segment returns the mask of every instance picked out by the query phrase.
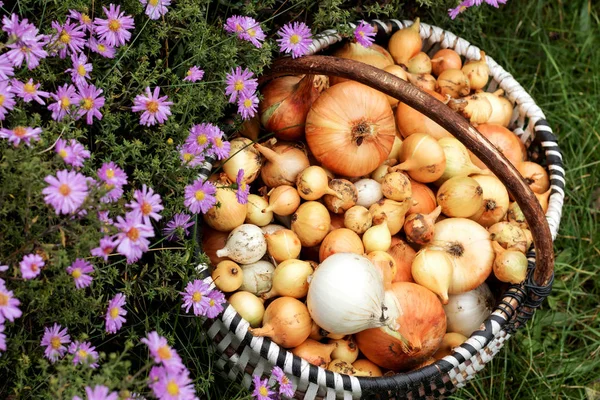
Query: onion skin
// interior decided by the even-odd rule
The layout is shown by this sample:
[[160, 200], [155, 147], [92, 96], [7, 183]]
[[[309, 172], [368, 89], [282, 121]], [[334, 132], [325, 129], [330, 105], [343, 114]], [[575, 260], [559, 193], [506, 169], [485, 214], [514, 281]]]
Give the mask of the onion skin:
[[356, 371], [354, 376], [378, 377], [384, 376], [381, 369], [375, 364], [368, 360], [364, 359], [360, 359], [355, 361], [352, 365]]
[[238, 202], [234, 191], [227, 188], [221, 188], [220, 185], [229, 185], [229, 181], [224, 181], [218, 180], [215, 197], [218, 203], [208, 210], [203, 216], [204, 221], [212, 228], [222, 232], [229, 232], [244, 223], [247, 212], [247, 203], [242, 205]]
[[439, 349], [433, 354], [433, 358], [437, 360], [444, 358], [446, 356], [451, 355], [454, 351], [453, 349], [458, 346], [465, 342], [468, 338], [461, 333], [453, 332], [449, 332], [445, 334]]
[[441, 177], [446, 167], [446, 157], [443, 149], [436, 139], [428, 135], [416, 133], [410, 136], [403, 142], [399, 156], [400, 165], [393, 167], [397, 169], [406, 170], [410, 178], [423, 183], [430, 183], [435, 181]]
[[310, 334], [312, 321], [308, 310], [304, 304], [295, 298], [287, 297], [279, 297], [271, 302], [265, 311], [262, 328], [250, 328], [249, 330], [253, 335], [261, 337], [269, 337], [276, 343], [285, 348], [292, 348], [298, 346], [306, 340]]
[[345, 228], [340, 228], [332, 231], [325, 237], [321, 244], [319, 252], [319, 261], [322, 262], [328, 257], [336, 253], [353, 253], [361, 255], [364, 253], [364, 248], [360, 237], [352, 230]]
[[306, 129], [306, 140], [311, 151], [321, 165], [337, 174], [348, 177], [358, 177], [369, 174], [377, 168], [382, 162], [386, 160], [392, 148], [396, 131], [391, 108], [385, 94], [353, 81], [347, 81], [329, 88], [314, 102], [307, 116]]
[[423, 52], [420, 52], [415, 55], [409, 59], [406, 65], [409, 72], [415, 74], [430, 74], [432, 71], [432, 67], [431, 60], [427, 54]]
[[422, 183], [410, 179], [411, 184], [412, 196], [414, 202], [410, 209], [408, 210], [407, 214], [412, 214], [416, 213], [427, 214], [432, 212], [437, 206], [437, 202], [436, 197], [432, 190], [426, 185]]
[[357, 346], [352, 336], [346, 336], [341, 339], [330, 339], [329, 342], [330, 344], [334, 344], [336, 347], [330, 355], [335, 359], [341, 360], [351, 364], [358, 358], [359, 351]]
[[462, 217], [467, 218], [472, 216], [480, 210], [483, 205], [483, 190], [477, 181], [469, 177], [462, 177], [458, 176], [445, 181], [438, 190], [436, 197], [438, 203], [441, 207], [444, 214], [450, 217]]
[[432, 72], [435, 76], [439, 76], [444, 70], [449, 69], [462, 69], [462, 61], [459, 54], [455, 51], [451, 49], [441, 49], [434, 54], [431, 60], [432, 66]]
[[226, 243], [229, 232], [224, 232], [218, 231], [207, 226], [204, 226], [202, 236], [202, 250], [209, 258], [212, 265], [215, 266], [220, 262], [229, 259], [226, 257], [217, 257], [216, 252], [224, 247]]
[[469, 218], [477, 222], [483, 226], [488, 227], [504, 219], [509, 207], [509, 196], [505, 187], [498, 178], [492, 175], [476, 175], [472, 177], [478, 182], [482, 188], [483, 192], [483, 204], [480, 210]]
[[428, 214], [409, 214], [404, 223], [404, 230], [407, 237], [408, 241], [422, 245], [426, 245], [433, 239], [434, 233], [434, 225], [441, 212], [441, 206], [438, 206], [435, 210]]
[[216, 267], [211, 274], [213, 281], [218, 289], [224, 292], [233, 292], [240, 288], [243, 282], [243, 271], [235, 262], [228, 260], [220, 262]]
[[293, 231], [288, 229], [283, 229], [271, 234], [264, 234], [267, 244], [267, 251], [278, 263], [289, 259], [297, 259], [301, 250], [301, 244], [299, 239]]
[[230, 141], [230, 153], [231, 157], [226, 160], [222, 165], [223, 170], [226, 174], [229, 180], [235, 183], [239, 169], [244, 169], [244, 181], [248, 184], [252, 183], [259, 175], [262, 162], [262, 156], [257, 150], [252, 147], [252, 140], [245, 138], [236, 138]]
[[327, 194], [323, 195], [323, 202], [328, 210], [336, 214], [342, 214], [347, 210], [355, 205], [358, 198], [358, 191], [354, 185], [349, 181], [345, 179], [334, 179], [329, 182], [329, 188], [335, 192], [335, 195]]
[[[399, 103], [396, 109], [395, 114], [396, 125], [403, 138], [406, 138], [411, 135], [417, 133], [423, 133], [428, 134], [437, 139], [444, 137], [449, 137], [453, 136], [449, 132], [433, 121], [424, 115], [403, 103]], [[423, 90], [443, 103], [445, 98], [436, 92], [428, 90]]]
[[251, 327], [255, 328], [259, 327], [262, 322], [265, 310], [265, 308], [262, 301], [252, 293], [245, 291], [238, 291], [229, 297], [228, 301], [234, 308], [245, 320], [249, 322]]
[[288, 185], [292, 186], [295, 184], [298, 174], [310, 165], [304, 149], [297, 144], [298, 142], [279, 142], [270, 148], [255, 142], [254, 146], [267, 160], [264, 164], [261, 170], [261, 178], [266, 185], [272, 188], [282, 185]]
[[[348, 41], [338, 50], [334, 52], [333, 56], [362, 62], [373, 66], [382, 69], [389, 66], [394, 65], [394, 60], [386, 49], [376, 44], [373, 44], [369, 47], [365, 47], [357, 43]], [[330, 83], [332, 86], [349, 80], [348, 79], [334, 76], [330, 76]]]
[[470, 82], [466, 74], [462, 70], [454, 69], [448, 69], [439, 74], [437, 81], [440, 94], [444, 97], [448, 95], [454, 98], [466, 96], [470, 93]]
[[320, 203], [313, 201], [309, 201], [302, 204], [292, 216], [291, 228], [296, 234], [304, 247], [311, 247], [320, 244], [329, 231], [331, 220], [328, 210]]
[[524, 161], [517, 166], [518, 171], [528, 184], [534, 193], [541, 194], [545, 193], [550, 187], [550, 183], [548, 175], [544, 167], [538, 164], [528, 161]]
[[391, 282], [414, 282], [411, 270], [413, 261], [416, 256], [416, 252], [403, 240], [392, 236], [392, 244], [390, 248], [387, 252], [389, 254], [393, 257], [396, 263], [396, 273]]
[[337, 347], [335, 343], [324, 344], [310, 338], [309, 337], [306, 341], [291, 350], [293, 354], [302, 358], [311, 364], [319, 367], [326, 368], [331, 361], [331, 352]]
[[396, 64], [404, 64], [406, 65], [409, 60], [420, 52], [422, 47], [422, 40], [420, 34], [420, 19], [418, 17], [412, 25], [396, 32], [392, 35], [388, 43], [388, 49]]
[[489, 316], [493, 310], [495, 301], [492, 293], [486, 283], [482, 283], [481, 285], [468, 292], [455, 295], [450, 295], [448, 304], [444, 306], [447, 323], [447, 328], [449, 332], [456, 332], [469, 337], [475, 330], [479, 329], [481, 325]]
[[[514, 133], [501, 125], [495, 124], [479, 124], [476, 129], [484, 136], [516, 167], [522, 162], [526, 160], [526, 151], [524, 145]], [[483, 162], [478, 158], [474, 154], [470, 153], [471, 159], [476, 166], [483, 169], [487, 168]]]
[[358, 345], [361, 351], [369, 360], [382, 367], [396, 371], [406, 371], [422, 363], [435, 353], [441, 343], [446, 330], [446, 317], [442, 305], [437, 297], [431, 291], [417, 284], [406, 282], [398, 282], [393, 284], [391, 289], [398, 300], [404, 312], [397, 320], [400, 326], [397, 332], [408, 341], [409, 345], [405, 345], [396, 337], [389, 335], [383, 328], [374, 328], [365, 330], [354, 335]]

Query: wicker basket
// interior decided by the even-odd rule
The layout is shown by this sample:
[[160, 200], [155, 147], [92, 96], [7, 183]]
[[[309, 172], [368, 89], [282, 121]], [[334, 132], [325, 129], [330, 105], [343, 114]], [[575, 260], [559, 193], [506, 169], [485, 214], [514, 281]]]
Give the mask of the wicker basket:
[[[444, 106], [452, 114], [436, 115], [437, 107], [429, 108], [422, 96], [417, 92], [404, 88], [404, 98], [399, 97], [399, 88], [387, 91], [416, 109], [421, 109], [452, 133], [485, 162], [505, 184], [520, 204], [530, 224], [538, 252], [536, 270], [536, 255], [533, 250], [528, 254], [529, 264], [528, 278], [524, 284], [511, 286], [503, 295], [493, 313], [476, 332], [451, 355], [419, 370], [380, 378], [361, 378], [335, 373], [312, 365], [266, 338], [252, 336], [248, 331], [249, 326], [228, 303], [219, 318], [205, 321], [204, 327], [220, 356], [217, 366], [231, 380], [241, 380], [246, 387], [251, 387], [252, 375], [269, 375], [274, 365], [281, 367], [294, 384], [295, 399], [323, 399], [394, 398], [424, 399], [444, 397], [464, 385], [494, 357], [517, 328], [527, 322], [551, 290], [553, 274], [552, 242], [558, 231], [564, 197], [565, 178], [561, 154], [555, 137], [541, 110], [515, 79], [488, 56], [487, 61], [491, 71], [491, 78], [486, 90], [491, 91], [501, 87], [515, 108], [510, 127], [527, 146], [532, 160], [546, 166], [549, 172], [552, 189], [545, 224], [541, 209], [532, 201], [533, 195], [506, 160], [496, 152], [462, 118]], [[431, 55], [441, 48], [451, 48], [469, 59], [479, 59], [479, 49], [449, 32], [422, 23], [420, 29], [424, 51]], [[385, 22], [375, 20], [371, 23], [377, 27], [377, 43], [385, 44], [393, 32], [411, 25], [411, 21], [392, 20]], [[319, 53], [343, 39], [334, 31], [328, 30], [317, 36], [311, 45], [311, 54]], [[280, 66], [274, 65], [274, 71], [285, 72], [291, 67], [312, 69], [313, 60], [321, 57], [305, 57], [295, 60], [285, 60]], [[209, 159], [200, 171], [205, 179], [210, 173], [212, 165]], [[200, 265], [199, 269], [204, 273], [209, 283], [208, 265]], [[342, 76], [349, 61], [338, 64]], [[363, 77], [363, 83], [372, 82], [373, 77]]]

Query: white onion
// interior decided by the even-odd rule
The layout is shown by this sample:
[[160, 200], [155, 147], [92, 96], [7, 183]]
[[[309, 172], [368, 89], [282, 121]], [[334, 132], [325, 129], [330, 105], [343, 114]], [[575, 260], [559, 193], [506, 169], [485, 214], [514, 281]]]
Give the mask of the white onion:
[[255, 263], [246, 265], [241, 265], [244, 277], [243, 282], [239, 290], [242, 291], [247, 291], [255, 295], [260, 295], [269, 291], [272, 286], [272, 280], [275, 269], [274, 265], [266, 261], [259, 261]]
[[219, 257], [228, 257], [237, 263], [248, 264], [258, 261], [264, 256], [267, 250], [267, 244], [262, 231], [258, 226], [250, 224], [243, 224], [232, 230], [228, 237], [224, 248], [217, 251], [216, 254]]
[[358, 196], [356, 204], [364, 207], [368, 209], [371, 205], [383, 198], [383, 192], [382, 194], [381, 184], [376, 181], [372, 179], [361, 179], [353, 183], [358, 192]]
[[374, 265], [365, 257], [352, 253], [337, 253], [330, 256], [318, 266], [310, 281], [307, 299], [308, 310], [316, 324], [327, 331], [336, 334], [349, 335], [370, 328], [380, 327], [394, 324], [399, 311], [397, 304], [384, 304], [385, 295], [382, 275]]
[[494, 298], [489, 288], [486, 283], [482, 283], [480, 286], [470, 291], [463, 293], [449, 296], [448, 304], [443, 306], [447, 317], [447, 331], [460, 333], [468, 337], [476, 330], [480, 329], [481, 324], [487, 319], [493, 310], [494, 302]]

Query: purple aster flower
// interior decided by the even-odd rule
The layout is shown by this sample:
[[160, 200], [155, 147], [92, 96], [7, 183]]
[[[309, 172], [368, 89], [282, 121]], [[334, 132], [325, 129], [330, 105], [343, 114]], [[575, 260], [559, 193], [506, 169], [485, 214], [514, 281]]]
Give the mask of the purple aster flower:
[[195, 393], [194, 386], [189, 376], [189, 372], [185, 369], [181, 371], [172, 371], [165, 368], [158, 367], [153, 372], [155, 381], [149, 384], [157, 398], [163, 400], [197, 400]]
[[166, 338], [159, 336], [156, 331], [151, 331], [146, 338], [141, 339], [141, 342], [147, 345], [155, 363], [161, 363], [167, 369], [175, 372], [180, 371], [185, 369], [185, 367], [182, 363], [181, 359], [175, 350], [168, 345]]
[[258, 103], [259, 105], [259, 100], [255, 93], [248, 96], [243, 92], [238, 99], [238, 112], [241, 116], [243, 120], [249, 119], [255, 116], [257, 111]]
[[117, 216], [117, 221], [114, 226], [121, 230], [117, 235], [117, 241], [118, 243], [117, 252], [122, 255], [126, 256], [127, 262], [132, 263], [138, 260], [144, 252], [148, 250], [149, 242], [148, 238], [154, 237], [154, 231], [152, 226], [144, 224], [140, 215], [130, 212], [125, 214], [125, 220], [121, 216]]
[[34, 84], [33, 80], [31, 77], [28, 82], [24, 83], [18, 80], [14, 79], [11, 81], [12, 87], [12, 91], [19, 97], [23, 99], [23, 101], [28, 102], [34, 100], [40, 104], [45, 106], [45, 102], [42, 97], [48, 98], [50, 94], [44, 91], [38, 90], [40, 83]]
[[140, 120], [140, 124], [149, 126], [165, 122], [171, 114], [170, 107], [173, 103], [167, 100], [168, 96], [159, 97], [160, 87], [156, 87], [153, 93], [151, 92], [150, 87], [145, 88], [146, 96], [142, 95], [137, 95], [134, 100], [134, 105], [131, 111], [136, 112], [143, 111]]
[[127, 320], [122, 316], [127, 315], [127, 311], [122, 307], [125, 305], [126, 301], [125, 295], [118, 293], [109, 302], [105, 318], [106, 322], [106, 332], [111, 333], [116, 333], [120, 328], [121, 330], [122, 324]]
[[239, 169], [236, 179], [237, 189], [236, 193], [237, 199], [240, 204], [245, 204], [248, 202], [249, 188], [244, 178], [244, 169]]
[[20, 268], [23, 279], [27, 280], [32, 279], [38, 276], [41, 272], [41, 268], [44, 267], [45, 263], [42, 258], [42, 257], [37, 254], [30, 254], [24, 256], [22, 261], [20, 263]]
[[2, 324], [0, 324], [0, 350], [2, 351], [6, 351], [7, 349], [6, 340], [6, 336], [3, 332], [5, 331], [5, 326]]
[[28, 23], [27, 18], [20, 21], [16, 15], [12, 13], [10, 20], [6, 15], [3, 19], [3, 30], [8, 33], [11, 38], [6, 46], [11, 49], [5, 55], [14, 67], [20, 67], [25, 60], [30, 71], [38, 66], [41, 59], [47, 57], [48, 53], [43, 48], [48, 39], [45, 35], [38, 35], [39, 31], [33, 24]]
[[63, 159], [66, 164], [76, 167], [83, 167], [84, 160], [90, 158], [90, 152], [86, 150], [84, 146], [75, 139], [70, 139], [69, 144], [67, 144], [67, 141], [63, 139], [58, 139], [56, 145], [55, 150], [58, 155]]
[[215, 186], [209, 181], [204, 182], [200, 177], [191, 185], [185, 186], [185, 196], [184, 205], [193, 213], [205, 213], [216, 204], [216, 197], [215, 199], [216, 190]]
[[58, 54], [61, 59], [63, 59], [69, 54], [76, 54], [82, 51], [85, 43], [84, 35], [85, 37], [84, 27], [75, 23], [73, 23], [68, 20], [62, 25], [57, 21], [52, 21], [51, 27], [57, 31], [56, 44], [59, 50]]
[[499, 8], [499, 4], [505, 4], [507, 0], [485, 0], [485, 1], [487, 4], [492, 6], [496, 8]]
[[186, 140], [186, 150], [191, 153], [195, 154], [200, 153], [206, 149], [210, 144], [212, 139], [218, 135], [222, 134], [220, 129], [216, 126], [209, 123], [195, 124], [190, 130], [190, 134], [188, 136]]
[[77, 111], [79, 118], [86, 114], [86, 123], [92, 126], [94, 117], [99, 120], [101, 120], [103, 116], [99, 109], [105, 105], [105, 97], [101, 95], [103, 90], [95, 87], [93, 84], [84, 84], [77, 87], [79, 91], [76, 95], [75, 100], [79, 105], [79, 109]]
[[79, 12], [75, 10], [69, 10], [69, 13], [67, 17], [68, 18], [76, 20], [82, 27], [84, 31], [87, 31], [92, 32], [93, 30], [93, 22], [89, 15], [88, 14]]
[[204, 71], [196, 66], [192, 66], [187, 72], [185, 78], [183, 79], [184, 81], [195, 82], [203, 79], [204, 75]]
[[14, 75], [14, 69], [11, 62], [8, 58], [6, 54], [2, 54], [1, 56], [0, 54], [0, 81], [7, 80], [12, 76]]
[[56, 93], [51, 93], [50, 95], [56, 102], [49, 105], [48, 108], [52, 113], [52, 118], [57, 121], [61, 120], [68, 114], [70, 114], [70, 108], [73, 103], [77, 100], [76, 93], [76, 89], [73, 85], [67, 84], [62, 85], [64, 86], [59, 87]]
[[464, 12], [467, 8], [472, 6], [475, 5], [473, 0], [463, 0], [458, 6], [453, 9], [449, 9], [448, 12], [449, 12], [449, 16], [454, 20], [460, 13]]
[[177, 233], [178, 229], [182, 229], [185, 236], [189, 235], [189, 231], [188, 228], [194, 225], [195, 222], [192, 220], [190, 215], [183, 213], [176, 213], [173, 217], [167, 224], [163, 230], [163, 234], [166, 235], [167, 240], [179, 239]]
[[156, 20], [160, 18], [160, 17], [168, 12], [167, 6], [171, 5], [171, 0], [140, 0], [140, 2], [145, 8], [145, 14], [152, 20]]
[[81, 53], [75, 53], [71, 55], [72, 64], [72, 68], [66, 70], [67, 73], [71, 73], [71, 78], [74, 83], [78, 86], [83, 85], [87, 85], [87, 81], [90, 77], [89, 72], [93, 71], [93, 67], [91, 63], [87, 63], [88, 60], [85, 54]]
[[22, 314], [21, 310], [17, 307], [20, 305], [20, 301], [14, 297], [13, 292], [8, 290], [5, 286], [3, 280], [0, 284], [0, 324], [3, 324], [7, 320], [14, 323], [15, 318], [19, 318]]
[[210, 291], [209, 285], [201, 280], [194, 280], [193, 282], [189, 282], [186, 287], [184, 292], [179, 292], [183, 297], [182, 309], [183, 307], [187, 313], [192, 306], [193, 308], [194, 315], [198, 316], [205, 315], [210, 299], [208, 295]]
[[224, 294], [220, 291], [215, 289], [210, 291], [207, 296], [209, 298], [208, 305], [206, 309], [206, 316], [209, 318], [214, 318], [218, 316], [224, 309], [223, 305], [225, 302], [225, 298]]
[[9, 16], [5, 15], [2, 19], [2, 30], [6, 32], [10, 36], [14, 36], [18, 39], [27, 31], [36, 27], [32, 24], [30, 24], [26, 18], [20, 21], [18, 15], [13, 13]]
[[270, 388], [268, 384], [268, 379], [261, 380], [261, 377], [257, 375], [253, 375], [254, 390], [252, 394], [256, 400], [272, 400], [275, 393]]
[[226, 141], [222, 139], [223, 132], [219, 128], [218, 135], [210, 138], [211, 147], [208, 152], [209, 155], [216, 155], [217, 159], [222, 160], [228, 157], [230, 152], [230, 142]]
[[67, 328], [62, 329], [61, 325], [55, 323], [52, 328], [44, 327], [44, 334], [41, 342], [41, 346], [46, 346], [45, 353], [45, 357], [49, 359], [52, 363], [56, 362], [60, 358], [62, 358], [67, 350], [67, 348], [63, 345], [71, 343], [70, 337], [67, 333]]
[[202, 164], [205, 160], [203, 150], [195, 149], [194, 151], [195, 146], [190, 146], [186, 144], [178, 148], [180, 155], [181, 160], [183, 164], [187, 167], [194, 167]]
[[0, 138], [5, 138], [12, 143], [14, 147], [18, 147], [22, 140], [27, 146], [31, 146], [30, 142], [32, 139], [36, 141], [40, 140], [39, 136], [42, 131], [42, 128], [34, 128], [21, 126], [17, 126], [11, 130], [4, 128], [0, 128]]
[[241, 33], [245, 30], [243, 29], [242, 24], [244, 17], [236, 15], [233, 15], [227, 19], [225, 25], [224, 23], [224, 28], [226, 32], [231, 33]]
[[109, 191], [101, 199], [102, 202], [109, 203], [117, 200], [122, 196], [123, 192], [122, 188], [127, 182], [127, 174], [113, 162], [103, 163], [102, 167], [98, 170], [97, 175], [104, 183], [104, 187]]
[[98, 40], [92, 36], [88, 41], [87, 45], [92, 51], [101, 55], [106, 58], [114, 58], [116, 51], [115, 47], [107, 45], [108, 44], [98, 42]]
[[81, 289], [89, 286], [93, 279], [92, 277], [87, 274], [94, 272], [94, 268], [91, 263], [83, 259], [76, 259], [66, 270], [74, 279], [76, 288]]
[[99, 36], [99, 41], [110, 46], [120, 47], [130, 40], [131, 36], [130, 30], [134, 28], [134, 21], [132, 17], [127, 15], [120, 11], [120, 6], [112, 4], [110, 4], [108, 9], [103, 6], [104, 14], [106, 15], [107, 19], [96, 18], [94, 21], [95, 31]]
[[236, 101], [238, 94], [244, 93], [248, 96], [252, 95], [256, 90], [258, 86], [257, 79], [253, 78], [253, 73], [247, 69], [242, 70], [239, 66], [235, 69], [232, 69], [230, 73], [226, 75], [226, 82], [227, 84], [225, 94], [230, 96], [228, 102], [233, 103]]
[[373, 44], [374, 40], [374, 36], [376, 35], [375, 28], [362, 19], [359, 24], [356, 28], [354, 32], [354, 36], [357, 42], [364, 47], [369, 47]]
[[74, 355], [73, 362], [76, 366], [77, 364], [88, 365], [94, 369], [98, 367], [97, 361], [99, 357], [99, 355], [94, 346], [92, 346], [90, 342], [82, 342], [76, 341], [71, 343], [68, 349], [68, 352], [73, 355]]
[[99, 247], [95, 248], [90, 251], [93, 256], [102, 257], [106, 261], [108, 260], [108, 256], [112, 253], [114, 249], [118, 244], [118, 242], [114, 240], [109, 236], [105, 236], [100, 240]]
[[312, 40], [312, 34], [310, 28], [305, 24], [301, 22], [295, 22], [284, 25], [278, 32], [282, 39], [277, 39], [281, 52], [290, 53], [292, 54], [292, 58], [300, 57], [308, 53]]
[[107, 210], [105, 211], [98, 211], [97, 215], [100, 222], [101, 222], [106, 225], [113, 225], [114, 223], [114, 221], [110, 218], [109, 217], [109, 211]]
[[0, 121], [5, 119], [7, 113], [14, 108], [15, 102], [14, 98], [13, 89], [9, 84], [9, 81], [2, 81], [0, 84]]
[[55, 209], [56, 214], [67, 214], [74, 213], [84, 202], [88, 194], [88, 189], [86, 177], [81, 172], [62, 170], [57, 172], [56, 177], [49, 175], [45, 177], [44, 181], [50, 185], [43, 189], [41, 193], [45, 194], [44, 201]]
[[9, 266], [7, 265], [0, 265], [0, 272], [4, 272], [8, 270], [9, 268]]
[[243, 17], [241, 23], [243, 30], [238, 36], [242, 39], [250, 42], [257, 48], [262, 48], [262, 42], [266, 37], [259, 23], [254, 19], [250, 17]]
[[[114, 391], [109, 393], [109, 388], [102, 385], [97, 385], [93, 388], [85, 386], [86, 395], [88, 400], [118, 400], [118, 393]], [[74, 396], [72, 400], [82, 400], [78, 396]]]
[[136, 214], [141, 216], [145, 224], [151, 224], [150, 219], [151, 218], [157, 221], [162, 218], [158, 213], [164, 208], [161, 204], [161, 198], [159, 194], [154, 193], [153, 189], [148, 187], [144, 184], [141, 191], [137, 189], [134, 193], [134, 200], [125, 206], [129, 207]]
[[279, 394], [284, 396], [291, 397], [294, 395], [294, 390], [291, 382], [280, 367], [276, 366], [272, 370], [272, 375], [277, 381], [279, 385]]

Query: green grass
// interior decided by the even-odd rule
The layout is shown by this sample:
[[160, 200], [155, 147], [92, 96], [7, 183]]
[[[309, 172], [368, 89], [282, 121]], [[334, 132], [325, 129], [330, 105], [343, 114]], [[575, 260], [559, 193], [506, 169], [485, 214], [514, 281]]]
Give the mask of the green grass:
[[[600, 3], [591, 0], [553, 1], [511, 0], [499, 10], [484, 5], [481, 12], [470, 12], [453, 22], [445, 16], [443, 7], [416, 12], [422, 20], [452, 31], [483, 49], [518, 80], [544, 111], [559, 141], [564, 157], [567, 174], [567, 188], [560, 233], [555, 244], [556, 259], [554, 288], [551, 295], [531, 321], [514, 335], [489, 365], [469, 384], [454, 395], [458, 399], [597, 399], [600, 394], [600, 282], [596, 277], [600, 270], [600, 231], [598, 222], [600, 210], [592, 206], [600, 194], [594, 191], [600, 187], [600, 35], [598, 28], [600, 21]], [[224, 381], [217, 380], [213, 386], [215, 398], [231, 398], [232, 393]]]

